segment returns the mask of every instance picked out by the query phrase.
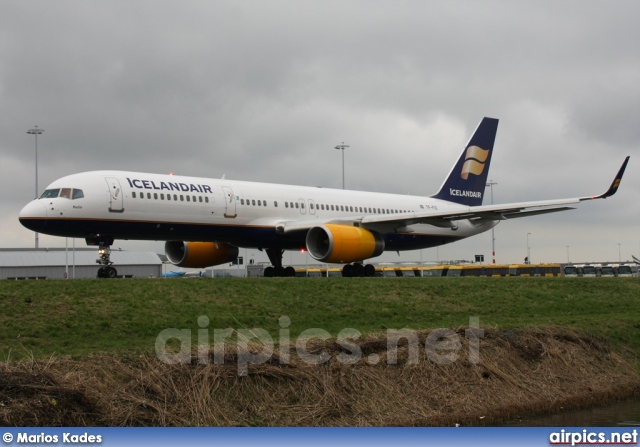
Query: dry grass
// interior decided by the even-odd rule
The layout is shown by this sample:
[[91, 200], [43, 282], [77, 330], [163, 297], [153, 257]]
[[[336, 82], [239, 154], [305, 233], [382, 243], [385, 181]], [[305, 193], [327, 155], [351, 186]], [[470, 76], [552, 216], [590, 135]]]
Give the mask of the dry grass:
[[[562, 407], [583, 406], [632, 395], [640, 391], [640, 375], [638, 369], [602, 342], [556, 327], [522, 331], [487, 330], [480, 342], [480, 364], [468, 363], [468, 343], [463, 330], [458, 331], [462, 345], [460, 359], [447, 365], [435, 364], [425, 356], [424, 341], [430, 332], [420, 332], [421, 347], [419, 363], [408, 364], [408, 346], [398, 348], [398, 365], [387, 365], [386, 338], [370, 336], [358, 343], [364, 358], [353, 366], [338, 362], [338, 354], [348, 352], [337, 342], [309, 343], [310, 351], [330, 353], [332, 359], [319, 366], [309, 365], [292, 353], [290, 363], [282, 366], [276, 353], [267, 364], [249, 365], [249, 375], [239, 376], [235, 361], [237, 354], [227, 349], [225, 365], [199, 363], [168, 365], [154, 357], [90, 356], [83, 359], [24, 360], [0, 364], [0, 426], [392, 426], [421, 426], [497, 424], [503, 419], [556, 410]], [[365, 359], [376, 353], [382, 361], [370, 366]]]

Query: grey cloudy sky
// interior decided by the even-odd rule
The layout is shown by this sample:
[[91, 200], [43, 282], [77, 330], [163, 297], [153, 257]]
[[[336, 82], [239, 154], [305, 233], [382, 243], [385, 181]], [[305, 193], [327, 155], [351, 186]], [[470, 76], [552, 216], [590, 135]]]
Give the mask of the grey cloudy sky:
[[[0, 1], [0, 247], [32, 247], [33, 233], [21, 227], [17, 219], [20, 208], [34, 197], [34, 137], [25, 132], [36, 124], [46, 131], [39, 139], [40, 191], [57, 178], [76, 172], [100, 169], [133, 170], [280, 183], [341, 187], [340, 153], [332, 148], [343, 141], [350, 146], [345, 155], [347, 187], [361, 190], [429, 195], [437, 190], [478, 122], [485, 115], [501, 119], [489, 178], [499, 183], [493, 189], [496, 203], [593, 195], [605, 191], [626, 154], [632, 157], [618, 195], [608, 200], [580, 204], [579, 210], [503, 222], [495, 229], [498, 262], [519, 262], [526, 255], [526, 233], [530, 233], [532, 261], [565, 261], [568, 244], [572, 261], [617, 260], [619, 247], [623, 260], [640, 251], [640, 26], [640, 2], [634, 1], [306, 1]], [[424, 259], [470, 259], [475, 254], [491, 255], [491, 235], [487, 233], [458, 243], [424, 252]], [[116, 241], [116, 247], [162, 251], [162, 243]], [[383, 261], [420, 259], [415, 254], [384, 254]], [[41, 246], [64, 246], [64, 239], [42, 236]], [[305, 262], [300, 254], [292, 254], [290, 261]], [[254, 252], [255, 260], [266, 260], [265, 254]]]

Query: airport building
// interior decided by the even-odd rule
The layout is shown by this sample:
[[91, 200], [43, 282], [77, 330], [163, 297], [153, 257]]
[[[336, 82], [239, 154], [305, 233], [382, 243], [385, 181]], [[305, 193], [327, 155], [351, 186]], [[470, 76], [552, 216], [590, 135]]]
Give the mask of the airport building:
[[[45, 279], [84, 278], [96, 278], [97, 272], [100, 266], [96, 262], [98, 252], [97, 248], [66, 249], [62, 248], [46, 249], [0, 249], [0, 280]], [[154, 277], [158, 278], [162, 276], [162, 261], [156, 253], [112, 250], [111, 258], [118, 272], [118, 277], [126, 277], [145, 278]]]

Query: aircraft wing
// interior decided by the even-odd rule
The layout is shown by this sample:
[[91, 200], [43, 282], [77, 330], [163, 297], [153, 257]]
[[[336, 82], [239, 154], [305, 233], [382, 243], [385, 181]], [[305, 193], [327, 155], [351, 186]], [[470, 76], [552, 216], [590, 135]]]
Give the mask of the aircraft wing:
[[449, 227], [454, 226], [454, 221], [466, 219], [476, 223], [510, 219], [569, 210], [575, 208], [567, 205], [577, 204], [582, 201], [600, 199], [604, 199], [616, 193], [630, 157], [626, 157], [616, 176], [607, 191], [600, 195], [565, 199], [523, 202], [507, 204], [465, 207], [461, 206], [456, 208], [442, 211], [427, 211], [415, 213], [404, 213], [381, 215], [357, 215], [328, 220], [313, 220], [280, 222], [276, 226], [278, 232], [284, 234], [307, 230], [319, 225], [327, 223], [350, 225], [356, 225], [375, 230], [376, 227], [393, 228], [403, 231], [404, 227], [417, 224], [428, 224], [440, 227]]

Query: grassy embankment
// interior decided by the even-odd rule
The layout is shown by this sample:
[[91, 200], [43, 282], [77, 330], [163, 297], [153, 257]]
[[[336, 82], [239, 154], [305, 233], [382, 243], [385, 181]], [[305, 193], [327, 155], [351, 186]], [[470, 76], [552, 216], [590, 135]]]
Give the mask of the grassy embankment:
[[[491, 278], [395, 279], [293, 279], [243, 280], [119, 280], [0, 282], [0, 426], [88, 426], [297, 425], [325, 426], [499, 424], [502, 420], [624, 398], [640, 392], [640, 279]], [[316, 367], [289, 351], [290, 359], [285, 363], [280, 350], [262, 364], [249, 364], [248, 375], [239, 374], [239, 359], [232, 343], [223, 364], [193, 360], [190, 364], [165, 364], [153, 355], [156, 336], [166, 328], [190, 329], [194, 346], [198, 335], [198, 316], [208, 316], [208, 330], [261, 328], [277, 339], [282, 315], [289, 316], [292, 342], [304, 330], [320, 327], [335, 337], [343, 328], [354, 328], [364, 334], [356, 343], [363, 355], [355, 364], [346, 364], [339, 356], [354, 352], [340, 343], [311, 341], [308, 345], [310, 352], [329, 354], [328, 361]], [[426, 347], [433, 328], [455, 328], [458, 338], [457, 359], [451, 363], [436, 361]], [[385, 329], [414, 328], [419, 337], [418, 361], [413, 363], [410, 343], [399, 344], [394, 362], [385, 337]], [[479, 343], [479, 361], [472, 361], [472, 341], [465, 336], [470, 317], [478, 317], [485, 333]], [[436, 352], [445, 355], [452, 351], [445, 349]]]
[[617, 349], [640, 353], [640, 280], [636, 278], [441, 278], [409, 279], [274, 278], [270, 279], [161, 279], [0, 282], [0, 360], [57, 355], [81, 356], [92, 353], [128, 353], [153, 352], [157, 335], [166, 328], [191, 329], [195, 345], [199, 316], [208, 316], [210, 334], [215, 329], [263, 328], [276, 340], [280, 329], [279, 318], [285, 314], [291, 319], [290, 332], [292, 339], [308, 328], [322, 328], [335, 337], [343, 328], [355, 328], [364, 334], [384, 332], [388, 329], [458, 328], [469, 324], [469, 317], [479, 317], [481, 326], [501, 329], [534, 327], [549, 324], [572, 328], [584, 334], [608, 340]]

